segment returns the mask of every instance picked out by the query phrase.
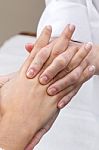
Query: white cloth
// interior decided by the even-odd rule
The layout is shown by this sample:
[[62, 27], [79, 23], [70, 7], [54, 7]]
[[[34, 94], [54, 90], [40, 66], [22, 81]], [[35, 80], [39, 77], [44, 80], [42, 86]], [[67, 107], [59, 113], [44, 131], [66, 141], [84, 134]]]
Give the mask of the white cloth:
[[[35, 149], [36, 150], [89, 150], [99, 150], [99, 77], [97, 76], [96, 76], [89, 81], [83, 86], [79, 92], [73, 99], [71, 103], [61, 112], [59, 117], [56, 121], [49, 133], [44, 137]], [[38, 27], [38, 36], [45, 25], [52, 25], [53, 29], [53, 35], [51, 36], [58, 36], [64, 28], [66, 24], [71, 23], [76, 25], [76, 29], [75, 33], [73, 37], [74, 40], [82, 41], [83, 42], [92, 41], [99, 44], [99, 0], [46, 0], [46, 7], [41, 17]]]
[[76, 31], [73, 38], [76, 40], [78, 40], [84, 42], [89, 41], [93, 41], [97, 43], [98, 43], [99, 35], [99, 1], [97, 0], [94, 1], [90, 0], [47, 0], [46, 2], [47, 6], [44, 11], [40, 20], [38, 27], [38, 36], [45, 25], [52, 25], [53, 29], [53, 36], [58, 36], [64, 28], [67, 25], [65, 24], [71, 23], [76, 25]]

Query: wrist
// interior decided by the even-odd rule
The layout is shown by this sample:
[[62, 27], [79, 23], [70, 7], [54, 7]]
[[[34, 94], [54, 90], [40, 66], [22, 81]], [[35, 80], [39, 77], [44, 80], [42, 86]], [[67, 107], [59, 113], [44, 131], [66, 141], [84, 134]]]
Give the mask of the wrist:
[[26, 125], [19, 120], [21, 119], [17, 117], [16, 118], [14, 114], [8, 114], [4, 116], [4, 118], [3, 116], [1, 121], [0, 124], [0, 147], [1, 147], [5, 150], [16, 150], [20, 149], [21, 150], [25, 149], [25, 148], [30, 141], [37, 131], [35, 125], [33, 129], [32, 127], [32, 130], [29, 128], [27, 124]]

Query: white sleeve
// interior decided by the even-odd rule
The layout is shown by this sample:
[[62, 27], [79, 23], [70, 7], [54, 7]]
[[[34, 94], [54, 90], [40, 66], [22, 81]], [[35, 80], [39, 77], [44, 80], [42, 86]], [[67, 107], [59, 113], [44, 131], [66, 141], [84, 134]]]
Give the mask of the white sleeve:
[[78, 41], [85, 42], [93, 40], [91, 38], [90, 25], [88, 15], [87, 8], [86, 3], [85, 5], [86, 0], [46, 0], [47, 4], [47, 5], [42, 15], [39, 23], [38, 26], [37, 34], [39, 35], [42, 29], [47, 25], [51, 25], [53, 29], [52, 36], [54, 37], [59, 36], [62, 31], [66, 25], [67, 24], [72, 24], [76, 25], [76, 30], [73, 36], [73, 39]]

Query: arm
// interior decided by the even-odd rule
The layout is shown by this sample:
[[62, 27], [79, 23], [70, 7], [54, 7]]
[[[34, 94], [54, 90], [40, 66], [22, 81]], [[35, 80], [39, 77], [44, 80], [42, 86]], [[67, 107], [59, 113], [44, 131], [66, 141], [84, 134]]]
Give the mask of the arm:
[[[60, 33], [63, 29], [66, 24], [71, 23], [75, 24], [76, 26], [76, 30], [72, 38], [75, 41], [85, 42], [85, 43], [90, 41], [91, 43], [92, 39], [92, 33], [90, 24], [90, 20], [88, 12], [88, 7], [85, 0], [56, 0], [46, 0], [46, 7], [41, 17], [38, 27], [38, 35], [40, 34], [42, 27], [48, 24], [52, 25], [53, 28], [53, 32], [52, 37], [58, 37]], [[98, 62], [99, 58], [99, 44], [95, 45], [94, 43], [93, 46], [93, 50], [87, 58], [88, 63], [91, 64], [91, 63], [96, 66], [96, 70], [95, 74], [98, 75], [99, 75], [99, 66]], [[74, 46], [78, 44], [80, 46], [82, 46], [83, 45], [76, 42], [73, 42], [72, 45], [74, 45]], [[94, 26], [95, 30], [97, 29]]]

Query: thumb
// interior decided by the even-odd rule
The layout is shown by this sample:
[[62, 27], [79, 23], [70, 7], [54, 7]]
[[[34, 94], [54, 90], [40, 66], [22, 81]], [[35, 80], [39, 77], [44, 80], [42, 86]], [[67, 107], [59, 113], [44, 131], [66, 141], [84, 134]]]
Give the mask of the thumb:
[[25, 49], [30, 53], [34, 47], [34, 45], [35, 44], [29, 43], [25, 45]]

